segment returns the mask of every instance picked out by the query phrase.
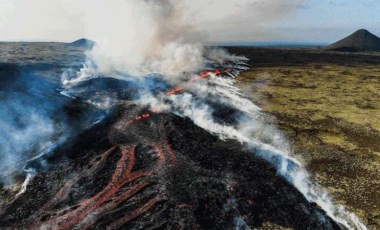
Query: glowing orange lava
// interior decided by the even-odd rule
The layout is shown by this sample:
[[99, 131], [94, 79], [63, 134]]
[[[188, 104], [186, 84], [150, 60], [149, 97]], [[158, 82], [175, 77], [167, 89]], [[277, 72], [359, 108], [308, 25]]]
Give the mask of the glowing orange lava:
[[173, 95], [178, 93], [184, 90], [185, 86], [191, 83], [192, 82], [209, 77], [213, 74], [217, 76], [224, 74], [226, 74], [232, 71], [231, 69], [227, 69], [223, 70], [215, 69], [215, 70], [211, 72], [209, 71], [205, 71], [200, 74], [197, 76], [192, 78], [186, 82], [185, 82], [183, 86], [180, 86], [171, 90], [166, 93], [168, 95]]
[[[71, 229], [75, 226], [84, 229], [89, 227], [102, 217], [116, 208], [123, 202], [131, 198], [149, 185], [148, 177], [158, 170], [162, 168], [163, 164], [168, 160], [170, 164], [175, 162], [175, 156], [170, 147], [167, 143], [162, 143], [157, 145], [151, 146], [157, 155], [158, 159], [153, 167], [146, 169], [134, 171], [135, 161], [135, 153], [136, 145], [130, 146], [113, 147], [104, 153], [102, 157], [106, 158], [120, 150], [121, 156], [117, 164], [109, 183], [98, 193], [92, 197], [82, 201], [72, 210], [67, 212], [60, 216], [51, 219], [45, 222], [39, 223], [35, 226], [36, 228], [57, 229]], [[119, 227], [140, 215], [148, 211], [165, 198], [160, 194], [154, 197], [141, 206], [129, 212], [124, 216], [114, 221], [112, 225], [111, 229]], [[52, 206], [55, 201], [59, 201], [61, 196], [67, 196], [68, 190], [79, 180], [66, 182], [62, 189], [52, 201], [48, 202], [47, 206]], [[131, 183], [141, 178], [137, 183]]]

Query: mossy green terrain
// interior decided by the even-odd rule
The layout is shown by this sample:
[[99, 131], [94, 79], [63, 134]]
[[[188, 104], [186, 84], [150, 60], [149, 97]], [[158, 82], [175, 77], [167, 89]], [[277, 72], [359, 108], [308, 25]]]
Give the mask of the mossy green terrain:
[[294, 155], [302, 160], [319, 184], [328, 189], [337, 203], [342, 204], [349, 210], [357, 214], [370, 229], [380, 229], [380, 67], [379, 63], [380, 57], [376, 54], [340, 54], [316, 50], [286, 50], [243, 48], [235, 48], [235, 52], [248, 56], [251, 60], [251, 69], [241, 74], [237, 79], [237, 83], [243, 93], [258, 105], [266, 112], [273, 115], [276, 119], [280, 128], [284, 131], [292, 145]]

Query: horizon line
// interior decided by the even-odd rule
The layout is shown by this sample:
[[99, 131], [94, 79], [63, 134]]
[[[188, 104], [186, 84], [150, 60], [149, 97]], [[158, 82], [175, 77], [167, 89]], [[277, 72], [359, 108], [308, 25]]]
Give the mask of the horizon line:
[[[326, 46], [332, 43], [324, 41], [318, 42], [320, 41], [289, 41], [283, 40], [285, 41], [210, 41], [202, 43], [206, 46], [213, 45], [217, 46], [226, 45], [232, 45], [253, 46], [281, 46], [287, 45], [314, 46]], [[0, 41], [0, 43], [60, 43], [69, 44], [82, 39], [90, 40], [93, 41], [91, 39], [83, 38], [79, 38], [81, 39], [77, 39], [70, 42], [51, 40], [8, 40]]]

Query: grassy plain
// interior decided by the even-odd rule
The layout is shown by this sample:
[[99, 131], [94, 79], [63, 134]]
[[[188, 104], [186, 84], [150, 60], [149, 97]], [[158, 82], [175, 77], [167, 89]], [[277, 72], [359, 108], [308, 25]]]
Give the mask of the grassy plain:
[[247, 56], [250, 60], [251, 69], [240, 75], [237, 82], [244, 94], [257, 104], [266, 112], [273, 115], [276, 119], [280, 128], [288, 137], [292, 145], [294, 155], [300, 157], [319, 184], [328, 189], [338, 203], [345, 205], [349, 210], [355, 212], [370, 229], [380, 229], [380, 54], [352, 53], [339, 53], [329, 52], [318, 49], [236, 48], [229, 48], [231, 52]]

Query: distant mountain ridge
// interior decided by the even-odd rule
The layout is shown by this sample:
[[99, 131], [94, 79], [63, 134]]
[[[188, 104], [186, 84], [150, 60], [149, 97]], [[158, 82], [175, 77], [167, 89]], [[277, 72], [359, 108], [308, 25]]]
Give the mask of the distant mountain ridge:
[[93, 41], [88, 39], [82, 38], [80, 39], [70, 43], [67, 44], [71, 46], [82, 47], [93, 47], [96, 43]]
[[360, 29], [347, 37], [341, 40], [326, 47], [327, 50], [337, 51], [354, 52], [380, 52], [380, 38], [375, 35], [364, 29]]

